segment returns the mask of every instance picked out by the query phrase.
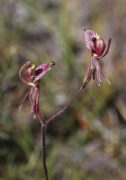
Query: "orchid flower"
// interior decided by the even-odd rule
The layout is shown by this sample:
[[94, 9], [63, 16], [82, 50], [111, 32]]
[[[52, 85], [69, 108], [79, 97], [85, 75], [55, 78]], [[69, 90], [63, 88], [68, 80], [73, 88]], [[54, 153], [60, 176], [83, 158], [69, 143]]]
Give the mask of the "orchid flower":
[[[19, 73], [19, 77], [21, 81], [30, 87], [28, 91], [23, 99], [19, 108], [21, 109], [22, 107], [22, 105], [26, 98], [29, 96], [29, 98], [31, 106], [31, 111], [33, 114], [35, 118], [36, 116], [39, 111], [39, 101], [40, 89], [39, 80], [44, 77], [47, 72], [56, 64], [53, 62], [46, 64], [42, 64], [36, 68], [34, 64], [31, 64], [29, 61], [27, 62], [20, 68]], [[23, 73], [24, 71], [24, 75]]]
[[85, 80], [90, 81], [93, 76], [93, 79], [97, 78], [96, 79], [98, 86], [100, 86], [103, 79], [106, 79], [108, 83], [111, 84], [110, 81], [105, 78], [105, 76], [102, 70], [101, 59], [102, 58], [107, 55], [108, 52], [110, 47], [111, 41], [111, 39], [108, 40], [108, 44], [106, 45], [104, 41], [97, 33], [92, 31], [90, 28], [86, 28], [85, 30], [84, 28], [85, 35], [85, 39], [86, 47], [90, 50], [91, 54], [91, 61], [89, 65], [87, 75], [87, 79]]

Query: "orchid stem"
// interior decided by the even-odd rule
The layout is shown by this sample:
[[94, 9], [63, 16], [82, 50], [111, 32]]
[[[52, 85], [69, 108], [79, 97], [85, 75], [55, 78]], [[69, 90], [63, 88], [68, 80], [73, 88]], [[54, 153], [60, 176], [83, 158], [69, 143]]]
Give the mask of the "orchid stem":
[[41, 125], [41, 139], [42, 143], [41, 141], [42, 149], [42, 160], [43, 168], [45, 179], [45, 180], [49, 180], [48, 173], [48, 171], [46, 163], [46, 134], [45, 136], [46, 132], [46, 128], [45, 125]]
[[91, 79], [87, 77], [86, 77], [84, 81], [80, 87], [78, 91], [69, 103], [66, 104], [60, 109], [52, 115], [47, 119], [45, 119], [42, 117], [38, 116], [41, 124], [41, 137], [42, 143], [41, 141], [42, 149], [42, 160], [43, 168], [45, 179], [45, 180], [49, 180], [48, 173], [48, 171], [46, 163], [46, 137], [45, 132], [46, 134], [46, 128], [49, 124], [50, 123], [54, 120], [59, 116], [65, 112], [74, 102], [78, 100], [78, 99], [81, 95], [82, 93], [85, 89], [89, 83]]

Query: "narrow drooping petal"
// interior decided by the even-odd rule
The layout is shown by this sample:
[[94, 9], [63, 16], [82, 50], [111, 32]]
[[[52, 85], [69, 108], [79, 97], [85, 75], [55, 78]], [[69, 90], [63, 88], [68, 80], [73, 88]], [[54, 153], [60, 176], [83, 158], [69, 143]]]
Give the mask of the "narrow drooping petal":
[[96, 77], [97, 85], [100, 86], [103, 80], [106, 80], [111, 86], [111, 82], [107, 79], [106, 78], [103, 72], [101, 63], [100, 63], [99, 59], [92, 57], [92, 61], [94, 65], [94, 67], [96, 70], [95, 79]]
[[37, 86], [33, 87], [31, 87], [29, 92], [29, 96], [31, 107], [31, 113], [35, 116], [39, 111], [39, 98], [40, 90], [39, 83]]
[[97, 33], [93, 32], [90, 28], [86, 28], [85, 30], [84, 28], [85, 35], [85, 39], [86, 47], [92, 51], [93, 50], [95, 50], [93, 41], [91, 41], [97, 39], [97, 35], [98, 37]]
[[51, 69], [55, 64], [56, 63], [52, 62], [48, 64], [42, 64], [35, 69], [34, 77], [35, 75], [34, 82], [35, 82], [39, 80], [50, 70], [51, 70]]
[[34, 114], [37, 114], [39, 111], [39, 98], [40, 90], [38, 85], [35, 90], [35, 94], [34, 105], [33, 109], [34, 107]]
[[34, 116], [35, 118], [36, 116], [36, 115], [39, 111], [39, 98], [40, 90], [39, 83], [37, 86], [33, 87], [30, 88], [29, 92], [29, 96], [31, 107], [31, 112]]
[[88, 67], [88, 68], [85, 79], [84, 78], [84, 82], [88, 82], [87, 83], [91, 80], [91, 70], [92, 64], [90, 63]]
[[31, 106], [31, 112], [33, 112], [33, 108], [34, 98], [33, 94], [34, 96], [34, 91], [36, 87], [34, 86], [35, 87], [31, 87], [29, 90], [29, 98]]
[[93, 57], [92, 56], [92, 61], [96, 70], [96, 79], [98, 86], [100, 86], [102, 81], [104, 78], [104, 74], [103, 74], [101, 65], [99, 60]]
[[21, 112], [23, 104], [26, 99], [29, 95], [29, 90], [25, 95], [20, 104], [19, 109]]

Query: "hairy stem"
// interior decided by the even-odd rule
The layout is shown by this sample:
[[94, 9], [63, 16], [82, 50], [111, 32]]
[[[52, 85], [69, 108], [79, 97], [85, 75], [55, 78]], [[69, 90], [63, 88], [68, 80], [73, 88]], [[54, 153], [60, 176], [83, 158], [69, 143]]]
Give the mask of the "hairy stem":
[[42, 158], [43, 168], [45, 179], [45, 180], [49, 180], [48, 173], [47, 165], [46, 164], [46, 139], [45, 132], [46, 134], [46, 129], [45, 125], [41, 125], [41, 137], [42, 143], [41, 141], [42, 149]]

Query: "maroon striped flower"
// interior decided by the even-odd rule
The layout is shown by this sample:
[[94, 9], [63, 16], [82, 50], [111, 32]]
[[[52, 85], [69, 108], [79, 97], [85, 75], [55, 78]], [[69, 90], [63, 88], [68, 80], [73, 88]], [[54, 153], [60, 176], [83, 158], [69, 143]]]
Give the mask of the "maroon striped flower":
[[[105, 76], [102, 70], [101, 59], [102, 58], [107, 55], [108, 52], [110, 47], [111, 41], [111, 39], [108, 40], [108, 44], [106, 46], [106, 44], [102, 38], [96, 33], [91, 30], [90, 28], [86, 28], [85, 30], [84, 28], [85, 35], [85, 39], [86, 47], [90, 50], [91, 54], [91, 60], [90, 64], [88, 68], [87, 78], [88, 82], [93, 76], [93, 79], [97, 78], [96, 79], [98, 86], [100, 86], [103, 79], [105, 79]], [[109, 84], [111, 83], [106, 79]]]
[[[55, 64], [56, 63], [52, 62], [48, 64], [42, 64], [36, 68], [34, 64], [31, 64], [29, 61], [27, 62], [20, 68], [19, 73], [19, 77], [23, 83], [24, 83], [29, 86], [30, 86], [30, 87], [24, 98], [21, 103], [20, 107], [19, 107], [21, 110], [22, 106], [22, 105], [26, 98], [29, 96], [29, 98], [31, 106], [31, 111], [35, 117], [38, 114], [39, 110], [39, 103], [40, 87], [39, 81], [50, 69], [51, 71], [51, 69]], [[24, 71], [24, 75], [23, 73]]]

